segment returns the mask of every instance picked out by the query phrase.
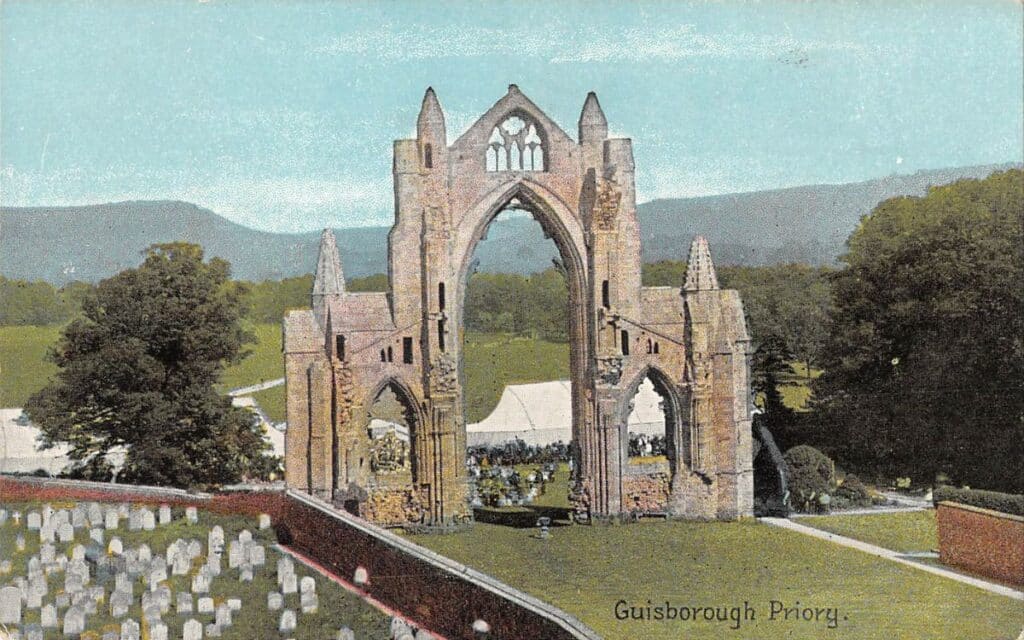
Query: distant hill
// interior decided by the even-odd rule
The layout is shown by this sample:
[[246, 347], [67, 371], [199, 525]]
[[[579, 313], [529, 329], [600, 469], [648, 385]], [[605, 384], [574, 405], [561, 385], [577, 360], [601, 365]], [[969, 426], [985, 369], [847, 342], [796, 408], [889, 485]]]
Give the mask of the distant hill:
[[[231, 262], [235, 277], [251, 280], [277, 279], [311, 272], [315, 263], [318, 233], [286, 234], [263, 232], [240, 225], [192, 204], [172, 201], [146, 201], [70, 207], [0, 208], [0, 274], [10, 278], [48, 281], [59, 285], [72, 280], [96, 281], [141, 262], [141, 250], [153, 243], [183, 240], [203, 245], [208, 255], [220, 256]], [[844, 242], [860, 218], [883, 200], [900, 195], [921, 195], [930, 187], [966, 177], [980, 178], [1015, 165], [1003, 164], [928, 171], [849, 184], [805, 186], [766, 191], [695, 198], [655, 200], [638, 206], [645, 262], [684, 258], [693, 235], [707, 235], [717, 263], [753, 265], [783, 262], [833, 263], [842, 252]], [[526, 217], [497, 221], [477, 250], [481, 270], [528, 273], [547, 268], [557, 253], [552, 243], [544, 238], [539, 226]], [[387, 227], [336, 229], [346, 275], [354, 277], [386, 272]]]

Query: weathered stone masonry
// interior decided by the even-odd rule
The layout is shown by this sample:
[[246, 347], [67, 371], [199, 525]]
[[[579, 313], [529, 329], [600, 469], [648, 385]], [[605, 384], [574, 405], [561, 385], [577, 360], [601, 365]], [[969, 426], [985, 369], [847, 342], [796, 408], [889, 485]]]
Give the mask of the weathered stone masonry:
[[[594, 93], [587, 95], [574, 141], [514, 86], [452, 145], [448, 145], [444, 114], [432, 89], [427, 90], [417, 124], [417, 138], [394, 142], [395, 222], [388, 239], [390, 290], [386, 293], [347, 293], [335, 240], [328, 230], [323, 235], [309, 310], [289, 312], [283, 321], [287, 396], [286, 478], [289, 486], [331, 500], [389, 525], [411, 520], [439, 526], [468, 520], [460, 335], [465, 288], [474, 248], [496, 215], [509, 206], [530, 211], [559, 248], [569, 290], [570, 361], [576, 469], [574, 494], [578, 511], [598, 521], [630, 513], [665, 491], [640, 478], [642, 470], [629, 468], [626, 425], [630, 401], [642, 380], [649, 376], [666, 400], [666, 431], [670, 442], [666, 512], [679, 518], [730, 519], [753, 514], [748, 338], [738, 293], [719, 289], [706, 241], [698, 237], [691, 246], [686, 280], [677, 287], [641, 287], [640, 249], [631, 140], [608, 137], [608, 124]], [[411, 469], [405, 473], [381, 473], [372, 468], [368, 410], [385, 387], [406, 406], [411, 442]]]

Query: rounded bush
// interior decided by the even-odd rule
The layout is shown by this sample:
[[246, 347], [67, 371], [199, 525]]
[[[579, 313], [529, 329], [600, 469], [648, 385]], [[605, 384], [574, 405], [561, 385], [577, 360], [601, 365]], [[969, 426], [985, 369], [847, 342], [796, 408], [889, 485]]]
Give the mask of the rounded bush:
[[831, 495], [835, 488], [834, 465], [831, 459], [820, 451], [808, 445], [799, 445], [788, 450], [784, 455], [787, 471], [787, 485], [790, 492], [792, 506], [798, 510], [809, 512], [821, 510], [829, 501], [821, 502], [821, 495]]
[[841, 498], [848, 506], [867, 506], [871, 504], [872, 500], [871, 493], [867, 487], [855, 474], [848, 474], [839, 485], [835, 488], [835, 494], [837, 498]]

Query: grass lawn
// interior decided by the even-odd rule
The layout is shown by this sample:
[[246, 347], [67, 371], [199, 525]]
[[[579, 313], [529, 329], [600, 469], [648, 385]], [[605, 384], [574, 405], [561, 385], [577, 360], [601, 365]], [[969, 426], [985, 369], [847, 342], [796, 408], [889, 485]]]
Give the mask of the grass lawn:
[[51, 345], [55, 343], [59, 335], [61, 326], [6, 326], [0, 328], [0, 407], [13, 407], [22, 406], [29, 396], [43, 387], [52, 375], [57, 372], [57, 367], [45, 358]]
[[[443, 536], [413, 536], [415, 542], [485, 572], [572, 613], [609, 640], [700, 638], [915, 639], [1015, 638], [1024, 622], [1024, 611], [1016, 601], [799, 534], [750, 521], [738, 523], [653, 522], [619, 526], [569, 526], [553, 528], [550, 540], [535, 539], [535, 530], [477, 523], [471, 531]], [[635, 606], [671, 602], [675, 606], [741, 607], [748, 601], [756, 616], [733, 631], [729, 623], [615, 619], [616, 603], [621, 600]], [[828, 629], [825, 622], [769, 620], [771, 599], [789, 606], [838, 608], [838, 629]]]
[[252, 396], [261, 408], [270, 418], [274, 423], [286, 421], [286, 412], [285, 405], [286, 401], [285, 394], [285, 385], [280, 385], [275, 387], [252, 394]]
[[221, 378], [221, 385], [226, 390], [252, 385], [283, 377], [284, 373], [282, 346], [282, 330], [280, 324], [257, 324], [246, 326], [246, 330], [250, 331], [256, 338], [256, 342], [245, 347], [251, 353], [240, 362], [227, 368]]
[[902, 553], [931, 551], [938, 548], [935, 514], [933, 510], [909, 512], [861, 515], [835, 515], [816, 517], [800, 518], [799, 523]]
[[[229, 569], [226, 550], [222, 562], [222, 575], [211, 582], [211, 594], [217, 604], [231, 596], [242, 599], [242, 609], [234, 613], [232, 626], [224, 630], [222, 637], [226, 639], [246, 640], [281, 637], [278, 631], [280, 612], [267, 611], [267, 593], [276, 589], [276, 565], [279, 554], [269, 547], [274, 543], [272, 530], [258, 531], [256, 519], [199, 512], [199, 525], [188, 525], [183, 517], [184, 509], [175, 508], [173, 522], [149, 532], [128, 530], [127, 520], [122, 519], [118, 530], [107, 532], [105, 542], [115, 535], [121, 538], [125, 549], [147, 543], [155, 555], [163, 553], [169, 544], [178, 538], [200, 540], [205, 549], [208, 530], [218, 523], [223, 527], [226, 541], [236, 539], [240, 531], [247, 528], [267, 548], [266, 565], [255, 572], [252, 583], [239, 582], [237, 570]], [[367, 604], [338, 585], [296, 561], [295, 566], [297, 577], [312, 576], [317, 582], [318, 612], [311, 614], [300, 613], [299, 594], [285, 594], [284, 607], [296, 610], [298, 626], [288, 637], [311, 640], [334, 637], [343, 623], [353, 629], [357, 638], [386, 638], [389, 620], [385, 614]], [[23, 575], [27, 560], [39, 551], [39, 535], [26, 529], [24, 519], [17, 529], [9, 518], [0, 528], [0, 546], [15, 568], [15, 575]], [[105, 631], [124, 619], [115, 620], [109, 614], [109, 598], [114, 582], [110, 578], [106, 600], [100, 604], [96, 614], [86, 618], [86, 630]], [[214, 614], [176, 614], [172, 595], [171, 610], [161, 618], [168, 626], [171, 638], [180, 637], [182, 624], [192, 616], [205, 624], [213, 622]], [[141, 594], [145, 586], [140, 578], [134, 585], [135, 600], [128, 614], [141, 623]], [[64, 587], [64, 573], [59, 571], [49, 577], [49, 595], [43, 599], [48, 602]], [[169, 576], [168, 585], [174, 593], [190, 590], [191, 576]], [[23, 609], [22, 624], [39, 622], [39, 609]], [[39, 510], [40, 504], [8, 503], [2, 505], [9, 510]], [[25, 535], [26, 547], [24, 552], [16, 551], [15, 540], [18, 531]], [[82, 545], [88, 544], [88, 530], [78, 529], [75, 538]], [[71, 502], [65, 504], [51, 503], [54, 508], [72, 508]], [[67, 552], [71, 545], [58, 545], [58, 553]], [[61, 637], [50, 630], [47, 637]]]

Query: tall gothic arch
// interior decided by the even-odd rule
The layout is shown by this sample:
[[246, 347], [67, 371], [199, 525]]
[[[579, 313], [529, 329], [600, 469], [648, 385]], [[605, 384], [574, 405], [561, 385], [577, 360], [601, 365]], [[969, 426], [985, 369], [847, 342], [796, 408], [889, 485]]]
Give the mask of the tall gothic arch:
[[[357, 502], [362, 516], [386, 525], [448, 525], [472, 519], [468, 505], [459, 331], [470, 257], [493, 217], [510, 204], [530, 211], [559, 248], [568, 280], [575, 473], [573, 499], [579, 516], [602, 521], [634, 512], [639, 493], [660, 482], [663, 498], [656, 508], [676, 517], [725, 520], [753, 514], [748, 337], [738, 292], [720, 290], [706, 241], [699, 237], [691, 245], [686, 280], [677, 287], [642, 287], [631, 139], [609, 138], [607, 121], [594, 93], [586, 96], [575, 141], [514, 86], [452, 144], [448, 144], [444, 113], [432, 88], [426, 91], [417, 123], [417, 137], [394, 143], [395, 222], [388, 237], [389, 292], [348, 293], [333, 234], [324, 230], [309, 309], [289, 312], [284, 321], [287, 409], [286, 484], [347, 506]], [[630, 467], [626, 452], [628, 405], [640, 380], [649, 374], [671, 403], [672, 454], [670, 475]], [[367, 466], [366, 461], [398, 458], [371, 436], [368, 409], [384, 386], [396, 387], [416, 425], [408, 444], [412, 465]]]

